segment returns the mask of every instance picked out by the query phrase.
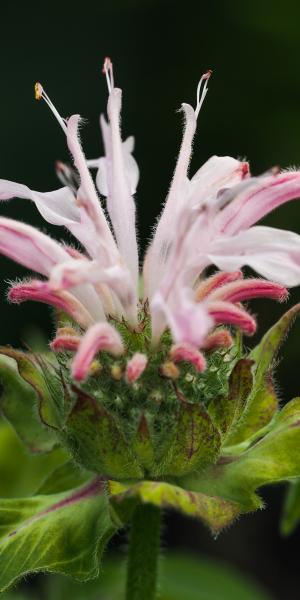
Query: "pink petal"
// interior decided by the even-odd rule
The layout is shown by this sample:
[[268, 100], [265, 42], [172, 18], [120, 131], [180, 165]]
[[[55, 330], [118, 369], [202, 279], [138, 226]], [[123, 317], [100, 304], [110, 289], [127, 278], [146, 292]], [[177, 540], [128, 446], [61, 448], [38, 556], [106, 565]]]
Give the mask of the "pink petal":
[[200, 301], [216, 289], [218, 290], [220, 287], [230, 282], [236, 281], [238, 279], [242, 279], [243, 275], [242, 271], [224, 272], [222, 271], [200, 281], [195, 291], [195, 300]]
[[175, 363], [184, 361], [189, 362], [193, 365], [198, 372], [204, 371], [206, 367], [206, 362], [203, 354], [192, 345], [187, 343], [183, 344], [177, 344], [171, 347], [170, 353], [170, 357]]
[[[103, 269], [100, 262], [96, 260], [77, 259], [79, 260], [70, 260], [61, 264], [52, 270], [50, 278], [50, 285], [52, 289], [69, 289], [85, 283], [98, 284], [106, 284], [109, 290], [113, 292], [118, 298], [123, 308], [123, 315], [131, 322], [135, 323], [136, 311], [136, 297], [129, 271], [125, 266], [115, 266]], [[103, 289], [97, 288], [101, 298], [106, 305], [107, 303], [107, 294], [103, 296]], [[110, 296], [110, 304], [112, 299]]]
[[234, 303], [242, 302], [254, 298], [262, 297], [275, 299], [281, 302], [285, 301], [288, 296], [288, 292], [285, 287], [275, 283], [258, 279], [242, 280], [244, 281], [233, 282], [223, 286], [223, 287], [212, 292], [208, 297], [209, 301], [218, 300], [223, 300]]
[[59, 263], [68, 260], [68, 255], [64, 248], [58, 243], [36, 229], [28, 225], [12, 220], [4, 218], [0, 218], [0, 252], [24, 266], [43, 275], [48, 275], [53, 267]]
[[18, 303], [29, 300], [36, 301], [48, 304], [66, 313], [83, 328], [87, 328], [93, 321], [93, 320], [90, 314], [79, 300], [69, 292], [61, 291], [55, 291], [50, 290], [48, 284], [44, 282], [36, 280], [31, 280], [31, 281], [14, 285], [9, 289], [8, 298], [11, 302]]
[[233, 199], [221, 212], [216, 220], [216, 226], [218, 230], [227, 234], [233, 234], [249, 227], [254, 224], [272, 211], [277, 207], [291, 200], [300, 198], [300, 171], [296, 172], [287, 172], [271, 176], [263, 176], [249, 181], [243, 186], [238, 186], [236, 192], [236, 197], [234, 196], [235, 190], [231, 190], [228, 195], [228, 200], [231, 193]]
[[78, 349], [81, 340], [81, 336], [70, 334], [65, 333], [63, 334], [57, 334], [53, 341], [52, 341], [50, 345], [51, 349], [55, 352], [62, 352], [69, 351], [76, 352]]
[[207, 335], [209, 330], [213, 325], [213, 321], [209, 315], [206, 307], [201, 303], [195, 303], [190, 295], [188, 289], [184, 289], [174, 298], [172, 304], [172, 297], [169, 303], [164, 300], [160, 293], [156, 293], [150, 306], [152, 319], [152, 328], [153, 342], [156, 343], [163, 332], [167, 324], [169, 325], [174, 341], [180, 343], [188, 343], [196, 347], [200, 347]]
[[208, 311], [211, 316], [214, 320], [216, 325], [220, 324], [227, 323], [237, 326], [249, 335], [253, 334], [256, 329], [256, 323], [254, 319], [244, 310], [234, 305], [229, 302], [221, 301], [216, 301], [208, 304]]
[[141, 376], [145, 369], [147, 364], [148, 360], [147, 356], [141, 353], [135, 353], [131, 359], [127, 363], [125, 375], [126, 379], [129, 383], [133, 383]]
[[206, 338], [201, 348], [207, 351], [214, 350], [218, 348], [228, 348], [232, 347], [233, 343], [233, 339], [228, 330], [223, 329], [211, 334]]
[[72, 364], [72, 374], [75, 380], [80, 381], [86, 379], [89, 373], [90, 367], [96, 355], [99, 351], [105, 351], [117, 357], [123, 353], [124, 349], [122, 340], [117, 330], [107, 323], [96, 323], [90, 327], [82, 339], [77, 353]]

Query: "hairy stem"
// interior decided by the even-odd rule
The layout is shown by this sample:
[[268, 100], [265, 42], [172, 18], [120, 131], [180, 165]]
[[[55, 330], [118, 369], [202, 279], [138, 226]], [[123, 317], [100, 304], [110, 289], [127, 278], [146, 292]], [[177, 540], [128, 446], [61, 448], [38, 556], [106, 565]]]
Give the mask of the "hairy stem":
[[161, 520], [160, 509], [149, 504], [139, 504], [136, 508], [133, 515], [131, 525], [127, 572], [126, 600], [154, 600], [156, 596], [159, 551], [160, 547], [160, 522]]

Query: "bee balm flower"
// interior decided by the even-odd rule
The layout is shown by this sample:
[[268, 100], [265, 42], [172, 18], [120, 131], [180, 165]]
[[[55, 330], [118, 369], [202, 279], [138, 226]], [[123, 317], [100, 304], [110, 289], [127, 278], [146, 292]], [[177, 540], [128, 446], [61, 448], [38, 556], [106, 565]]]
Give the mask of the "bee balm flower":
[[[199, 372], [204, 371], [206, 362], [203, 352], [231, 345], [232, 339], [228, 330], [216, 328], [222, 325], [236, 326], [248, 335], [255, 331], [256, 321], [240, 303], [251, 298], [267, 297], [281, 301], [287, 297], [286, 288], [300, 284], [300, 237], [292, 232], [256, 225], [257, 221], [282, 204], [300, 196], [300, 172], [294, 171], [251, 177], [248, 164], [230, 157], [212, 156], [190, 179], [188, 171], [198, 116], [208, 89], [210, 70], [202, 76], [198, 85], [196, 108], [186, 104], [181, 105], [185, 123], [183, 138], [170, 190], [145, 258], [143, 272], [145, 295], [138, 298], [139, 266], [134, 196], [139, 178], [138, 167], [132, 155], [134, 144], [132, 136], [122, 141], [120, 127], [122, 91], [114, 86], [112, 62], [107, 58], [103, 66], [108, 86], [107, 122], [102, 115], [100, 121], [105, 153], [103, 157], [87, 161], [81, 147], [78, 131], [80, 119], [78, 114], [63, 120], [40, 84], [36, 84], [36, 98], [45, 100], [64, 131], [68, 147], [73, 157], [75, 170], [60, 163], [56, 169], [65, 186], [47, 193], [34, 191], [21, 184], [0, 179], [0, 200], [6, 200], [16, 197], [32, 200], [45, 220], [54, 225], [66, 227], [80, 245], [80, 251], [55, 241], [33, 227], [5, 218], [0, 218], [0, 252], [45, 278], [29, 280], [12, 286], [8, 294], [11, 301], [35, 300], [48, 303], [65, 312], [77, 328], [60, 329], [51, 345], [55, 352], [67, 351], [75, 352], [72, 370], [73, 378], [81, 381], [89, 376], [94, 358], [100, 351], [117, 357], [128, 354], [126, 369], [114, 366], [129, 385], [135, 383], [147, 370], [149, 361], [166, 330], [171, 334], [166, 360], [189, 362]], [[131, 348], [126, 345], [126, 329], [144, 336], [143, 348]], [[244, 279], [240, 269], [247, 264], [265, 279]], [[212, 264], [219, 270], [208, 279], [204, 272]], [[100, 198], [105, 198], [109, 219], [108, 223]], [[96, 169], [96, 183], [98, 194], [89, 170]]]

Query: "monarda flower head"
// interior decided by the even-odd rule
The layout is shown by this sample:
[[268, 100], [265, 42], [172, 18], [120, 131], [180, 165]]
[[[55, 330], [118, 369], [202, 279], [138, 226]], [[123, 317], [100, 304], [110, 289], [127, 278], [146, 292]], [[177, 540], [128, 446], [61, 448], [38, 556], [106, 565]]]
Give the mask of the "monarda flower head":
[[[182, 142], [169, 192], [146, 254], [140, 275], [134, 197], [140, 173], [133, 156], [134, 142], [132, 136], [122, 142], [120, 126], [122, 91], [114, 85], [112, 62], [106, 58], [103, 69], [108, 87], [107, 119], [101, 114], [100, 122], [105, 156], [86, 161], [79, 138], [80, 115], [62, 118], [40, 84], [35, 87], [36, 98], [46, 101], [62, 128], [75, 166], [57, 163], [57, 173], [64, 186], [47, 193], [34, 191], [21, 184], [0, 179], [0, 200], [16, 197], [32, 200], [45, 220], [54, 225], [66, 227], [79, 244], [75, 247], [56, 241], [28, 224], [0, 217], [0, 251], [40, 276], [11, 286], [8, 295], [10, 301], [19, 303], [30, 299], [54, 306], [58, 316], [56, 334], [50, 345], [56, 356], [56, 364], [40, 357], [30, 357], [46, 378], [55, 378], [56, 384], [48, 385], [53, 398], [55, 418], [50, 425], [59, 431], [59, 437], [79, 462], [91, 470], [112, 478], [180, 476], [215, 462], [220, 455], [222, 440], [228, 428], [219, 411], [227, 412], [225, 398], [233, 370], [243, 357], [237, 331], [250, 335], [256, 330], [256, 320], [241, 303], [261, 296], [282, 301], [287, 298], [287, 288], [300, 284], [300, 235], [255, 224], [267, 214], [282, 204], [300, 196], [300, 171], [271, 172], [251, 178], [248, 163], [229, 157], [213, 156], [190, 178], [188, 170], [199, 113], [208, 90], [210, 70], [201, 77], [197, 90], [196, 109], [187, 103], [182, 105], [185, 124]], [[244, 278], [241, 268], [247, 265], [264, 278]], [[96, 169], [96, 188], [90, 173]], [[45, 412], [41, 411], [44, 422], [49, 425]], [[215, 270], [206, 276], [208, 267]]]

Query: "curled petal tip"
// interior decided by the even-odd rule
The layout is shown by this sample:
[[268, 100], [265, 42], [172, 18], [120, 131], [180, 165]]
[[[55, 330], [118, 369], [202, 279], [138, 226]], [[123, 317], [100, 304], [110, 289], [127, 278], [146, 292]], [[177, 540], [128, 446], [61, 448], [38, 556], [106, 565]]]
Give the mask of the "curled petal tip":
[[198, 372], [204, 371], [206, 367], [206, 362], [204, 357], [202, 353], [196, 348], [192, 344], [183, 343], [181, 344], [177, 344], [173, 346], [170, 351], [170, 356], [174, 362], [188, 362], [192, 364]]
[[228, 323], [239, 328], [247, 334], [250, 335], [254, 334], [256, 330], [256, 321], [248, 312], [241, 308], [229, 302], [223, 301], [215, 301], [210, 303], [208, 309], [209, 313], [214, 320], [216, 325]]
[[83, 337], [79, 346], [78, 351], [72, 363], [72, 375], [75, 380], [82, 381], [86, 379], [90, 373], [90, 368], [94, 359], [98, 352], [105, 351], [115, 356], [119, 356], [123, 353], [124, 349], [122, 340], [117, 330], [107, 323], [103, 322], [101, 323], [97, 323], [91, 326]]
[[50, 344], [50, 348], [56, 353], [69, 351], [73, 352], [77, 352], [81, 339], [81, 337], [77, 335], [65, 333], [66, 334], [58, 334]]
[[207, 337], [203, 345], [203, 349], [207, 351], [211, 351], [220, 348], [228, 348], [232, 347], [233, 343], [233, 339], [229, 331], [224, 329], [225, 330], [220, 330], [213, 333], [208, 336]]
[[145, 369], [148, 361], [147, 356], [141, 353], [135, 353], [133, 357], [128, 361], [126, 368], [126, 374], [125, 372], [126, 380], [130, 383], [134, 383], [141, 376]]

